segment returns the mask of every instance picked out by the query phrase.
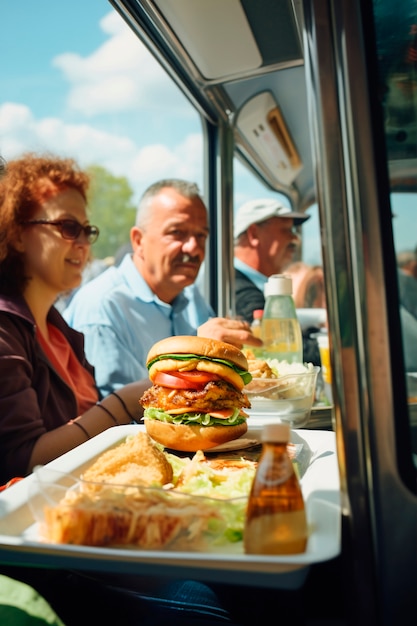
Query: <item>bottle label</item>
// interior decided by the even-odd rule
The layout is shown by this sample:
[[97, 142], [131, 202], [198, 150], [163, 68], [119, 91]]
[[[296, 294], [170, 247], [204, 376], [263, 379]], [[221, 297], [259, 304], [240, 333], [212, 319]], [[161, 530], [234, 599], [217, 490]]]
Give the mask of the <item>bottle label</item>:
[[275, 457], [270, 465], [259, 463], [257, 472], [259, 481], [263, 483], [268, 488], [270, 488], [278, 485], [285, 481], [292, 472], [292, 468], [291, 461], [286, 459], [284, 455], [279, 457]]

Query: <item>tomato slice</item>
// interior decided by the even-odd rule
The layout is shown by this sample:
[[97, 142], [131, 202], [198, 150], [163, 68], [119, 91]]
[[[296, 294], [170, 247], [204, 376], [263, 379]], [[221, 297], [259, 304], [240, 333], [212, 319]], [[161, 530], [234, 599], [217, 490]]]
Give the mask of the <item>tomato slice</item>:
[[175, 374], [172, 374], [164, 372], [157, 372], [154, 379], [155, 384], [170, 388], [179, 389], [188, 389], [190, 388], [189, 384], [186, 380], [179, 377]]
[[211, 381], [220, 380], [220, 376], [206, 372], [202, 371], [194, 370], [184, 372], [176, 372], [176, 375], [193, 384], [200, 384], [204, 385]]
[[218, 380], [221, 378], [215, 374], [213, 374], [194, 370], [187, 372], [157, 372], [154, 379], [155, 384], [176, 389], [203, 389], [207, 383], [213, 380]]

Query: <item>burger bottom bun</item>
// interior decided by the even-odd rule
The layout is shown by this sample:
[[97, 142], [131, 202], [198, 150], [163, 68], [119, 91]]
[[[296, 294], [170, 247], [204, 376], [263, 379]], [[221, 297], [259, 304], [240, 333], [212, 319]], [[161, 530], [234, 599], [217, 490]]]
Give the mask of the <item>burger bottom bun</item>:
[[158, 420], [145, 418], [144, 420], [147, 433], [152, 439], [167, 448], [180, 451], [191, 452], [195, 452], [199, 450], [206, 450], [225, 443], [239, 438], [247, 432], [247, 425], [246, 421], [234, 426], [207, 426], [195, 425], [175, 424], [164, 422]]

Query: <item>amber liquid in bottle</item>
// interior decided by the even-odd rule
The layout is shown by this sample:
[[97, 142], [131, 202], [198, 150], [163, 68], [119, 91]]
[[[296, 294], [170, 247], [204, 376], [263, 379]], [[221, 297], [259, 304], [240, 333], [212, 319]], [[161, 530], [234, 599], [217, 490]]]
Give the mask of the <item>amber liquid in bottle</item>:
[[[246, 516], [244, 535], [245, 553], [278, 555], [302, 553], [306, 550], [308, 531], [304, 500], [300, 485], [287, 451], [287, 445], [289, 434], [289, 429], [286, 424], [271, 424], [266, 427], [263, 436], [263, 448], [249, 498]], [[273, 435], [271, 427], [275, 426], [284, 427], [276, 430], [277, 434]], [[270, 441], [275, 438], [285, 439], [283, 441]], [[265, 432], [269, 426], [272, 434]]]

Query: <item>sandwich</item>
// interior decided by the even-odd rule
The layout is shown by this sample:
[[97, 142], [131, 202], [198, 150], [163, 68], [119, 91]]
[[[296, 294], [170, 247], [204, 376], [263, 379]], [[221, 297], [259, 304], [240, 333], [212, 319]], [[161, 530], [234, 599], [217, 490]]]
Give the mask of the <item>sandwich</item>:
[[155, 344], [148, 353], [147, 364], [150, 379], [153, 384], [142, 396], [139, 401], [144, 409], [144, 420], [147, 433], [155, 441], [167, 448], [180, 451], [194, 452], [198, 450], [206, 450], [239, 438], [247, 432], [247, 414], [244, 410], [251, 407], [248, 397], [243, 391], [244, 386], [253, 378], [248, 370], [248, 363], [244, 354], [234, 346], [224, 342], [195, 336], [174, 336], [163, 340]]

